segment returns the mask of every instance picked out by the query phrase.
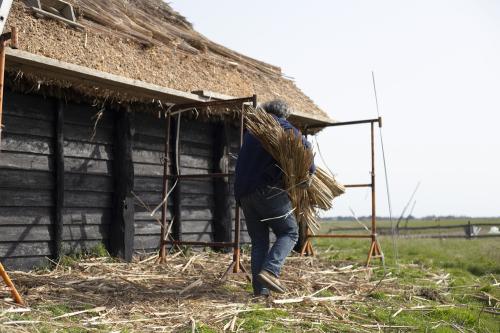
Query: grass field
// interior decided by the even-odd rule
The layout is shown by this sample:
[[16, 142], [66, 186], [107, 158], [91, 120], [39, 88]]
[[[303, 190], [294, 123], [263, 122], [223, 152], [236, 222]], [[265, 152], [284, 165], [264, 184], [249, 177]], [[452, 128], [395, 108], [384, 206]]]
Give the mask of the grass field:
[[[409, 287], [422, 293], [429, 303], [438, 306], [442, 304], [453, 305], [449, 308], [424, 311], [402, 312], [394, 317], [398, 309], [409, 307], [408, 299], [397, 296], [386, 295], [383, 291], [375, 296], [380, 301], [359, 309], [360, 312], [368, 313], [384, 323], [412, 326], [422, 331], [451, 332], [459, 331], [492, 332], [500, 332], [500, 283], [500, 238], [484, 239], [394, 239], [395, 243], [391, 237], [381, 237], [380, 242], [386, 258], [385, 274], [397, 277], [402, 289]], [[320, 239], [315, 242], [315, 247], [323, 251], [322, 255], [333, 261], [363, 262], [366, 258], [369, 244], [368, 240], [344, 239]], [[435, 275], [448, 276], [450, 281], [445, 285], [438, 284], [428, 277]], [[496, 307], [495, 313], [483, 310], [490, 306]]]
[[[500, 332], [500, 238], [468, 239], [394, 239], [380, 236], [380, 244], [386, 257], [385, 266], [376, 260], [370, 270], [363, 267], [369, 247], [369, 239], [320, 239], [313, 242], [318, 254], [316, 258], [290, 258], [285, 265], [283, 279], [288, 285], [290, 292], [273, 300], [254, 300], [251, 296], [251, 285], [243, 278], [233, 278], [223, 284], [218, 277], [225, 268], [230, 256], [208, 251], [194, 251], [188, 255], [171, 256], [166, 266], [144, 263], [124, 264], [103, 255], [104, 250], [93, 253], [101, 258], [78, 256], [64, 258], [57, 270], [36, 272], [31, 276], [20, 274], [13, 275], [30, 304], [29, 312], [15, 312], [16, 308], [6, 301], [0, 310], [0, 332], [168, 332], [203, 333], [226, 332], [472, 332]], [[347, 296], [348, 301], [308, 301], [282, 304], [274, 301], [310, 295], [322, 298]], [[199, 279], [204, 283], [199, 287], [193, 287], [189, 294], [182, 294], [184, 290]], [[248, 268], [248, 252], [243, 252], [244, 263]], [[152, 297], [157, 292], [167, 296]], [[220, 317], [224, 312], [230, 312], [230, 316]], [[115, 271], [126, 275], [109, 275]]]

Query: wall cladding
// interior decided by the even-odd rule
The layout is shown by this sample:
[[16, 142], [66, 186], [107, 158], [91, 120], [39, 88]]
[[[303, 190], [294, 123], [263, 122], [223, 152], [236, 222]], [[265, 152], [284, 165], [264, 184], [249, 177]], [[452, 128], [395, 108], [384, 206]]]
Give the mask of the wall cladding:
[[34, 96], [30, 96], [13, 93], [7, 90], [5, 94], [3, 116], [4, 129], [2, 133], [2, 138], [0, 156], [0, 254], [3, 264], [8, 267], [29, 268], [46, 263], [45, 257], [54, 254], [51, 242], [53, 220], [54, 196], [54, 177], [53, 170], [55, 101]]
[[[119, 118], [120, 111], [107, 110], [101, 113], [98, 107], [61, 101], [37, 95], [25, 95], [6, 89], [5, 93], [2, 141], [0, 156], [0, 260], [11, 269], [28, 269], [47, 263], [47, 257], [55, 257], [57, 238], [62, 237], [62, 254], [91, 248], [102, 243], [114, 249], [124, 245], [120, 242], [111, 244], [116, 237], [121, 238], [134, 253], [155, 252], [159, 246], [161, 211], [151, 217], [150, 212], [161, 202], [164, 152], [165, 120], [144, 112], [128, 112], [126, 118]], [[215, 189], [221, 189], [211, 177], [179, 181], [168, 202], [168, 219], [180, 217], [181, 223], [174, 228], [174, 235], [182, 241], [212, 241], [220, 223], [218, 216], [226, 218], [220, 208], [220, 198], [229, 196], [233, 226], [226, 226], [230, 231], [234, 226], [234, 203], [231, 178], [230, 189], [215, 201]], [[179, 169], [181, 174], [208, 174], [220, 169], [219, 160], [220, 149], [214, 149], [214, 142], [221, 124], [182, 117], [179, 128]], [[231, 145], [230, 171], [234, 171], [235, 159], [238, 149], [238, 128], [228, 125]], [[131, 159], [130, 176], [133, 168], [133, 193], [118, 186], [124, 177], [132, 179], [120, 166], [127, 159]], [[130, 128], [129, 152], [121, 144], [121, 128], [118, 123]], [[120, 196], [129, 193], [133, 208], [126, 211], [119, 205], [124, 203]], [[169, 172], [176, 173], [176, 163], [171, 161], [176, 146], [171, 144]], [[178, 118], [173, 117], [171, 131], [171, 142], [175, 142]], [[118, 237], [121, 217], [124, 224], [134, 227]], [[243, 220], [242, 241], [248, 241]], [[62, 231], [55, 227], [62, 220]], [[129, 212], [130, 218], [123, 217]]]
[[113, 132], [114, 128], [112, 111], [104, 110], [87, 105], [68, 103], [63, 105], [64, 113], [63, 135], [64, 171], [64, 205], [62, 213], [63, 225], [63, 251], [68, 252], [91, 248], [98, 244], [107, 242], [109, 226], [112, 218], [113, 196]]

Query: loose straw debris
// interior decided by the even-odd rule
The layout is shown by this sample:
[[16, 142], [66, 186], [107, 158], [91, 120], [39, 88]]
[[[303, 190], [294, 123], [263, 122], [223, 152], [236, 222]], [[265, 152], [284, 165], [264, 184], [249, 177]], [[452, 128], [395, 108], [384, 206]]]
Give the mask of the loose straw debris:
[[301, 223], [306, 223], [313, 232], [319, 229], [317, 214], [318, 210], [328, 210], [332, 208], [332, 200], [345, 192], [345, 188], [323, 169], [317, 167], [315, 173], [312, 177], [311, 186], [306, 188], [299, 185], [309, 180], [309, 170], [314, 158], [312, 150], [306, 148], [303, 144], [301, 135], [296, 135], [294, 131], [285, 131], [273, 116], [260, 108], [248, 107], [245, 114], [247, 128], [261, 143], [266, 150], [272, 155], [285, 175], [284, 184], [294, 208], [297, 221]]

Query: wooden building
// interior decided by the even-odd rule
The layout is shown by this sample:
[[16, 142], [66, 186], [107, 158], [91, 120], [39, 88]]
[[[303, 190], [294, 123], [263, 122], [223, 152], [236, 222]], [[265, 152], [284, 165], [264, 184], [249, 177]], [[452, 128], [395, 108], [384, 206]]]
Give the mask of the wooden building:
[[[150, 252], [158, 248], [160, 227], [157, 221], [159, 212], [152, 216], [150, 211], [161, 202], [165, 131], [164, 113], [171, 105], [257, 95], [259, 102], [277, 97], [287, 100], [295, 110], [290, 120], [298, 126], [331, 122], [327, 115], [322, 111], [289, 80], [284, 78], [279, 68], [239, 54], [209, 40], [194, 30], [189, 22], [160, 0], [129, 1], [115, 0], [73, 0], [73, 8], [59, 1], [15, 1], [6, 26], [15, 26], [19, 32], [19, 49], [7, 49], [2, 138], [0, 150], [0, 260], [9, 268], [28, 269], [47, 262], [47, 258], [104, 244], [113, 254], [129, 260], [134, 253]], [[170, 133], [173, 144], [170, 151], [171, 171], [189, 174], [202, 174], [233, 170], [238, 150], [238, 130], [232, 110], [215, 110], [185, 113], [173, 118]], [[169, 198], [170, 217], [174, 215], [174, 238], [186, 240], [232, 240], [233, 214], [232, 184], [222, 179], [200, 179], [180, 181]], [[245, 238], [244, 223], [241, 237]]]

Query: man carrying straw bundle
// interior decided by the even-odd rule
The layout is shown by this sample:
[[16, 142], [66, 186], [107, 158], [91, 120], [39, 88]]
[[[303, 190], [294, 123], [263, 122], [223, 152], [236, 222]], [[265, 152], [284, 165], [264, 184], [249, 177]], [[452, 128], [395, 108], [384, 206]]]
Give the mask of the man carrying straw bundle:
[[[285, 260], [295, 245], [298, 239], [298, 226], [290, 198], [285, 188], [283, 172], [278, 163], [264, 148], [259, 139], [246, 130], [236, 166], [235, 181], [235, 196], [242, 208], [246, 219], [247, 229], [251, 239], [252, 248], [251, 253], [252, 284], [255, 296], [268, 296], [270, 290], [281, 293], [286, 291], [279, 281], [278, 277]], [[271, 115], [285, 131], [293, 131], [295, 136], [301, 135], [299, 131], [285, 119], [290, 115], [290, 108], [286, 103], [280, 100], [275, 100], [264, 104], [260, 107]], [[276, 235], [276, 241], [270, 250], [269, 229]], [[311, 177], [295, 186], [307, 187], [310, 183]], [[311, 144], [302, 136], [302, 143], [307, 149], [311, 149]], [[315, 166], [313, 161], [309, 167], [310, 177], [315, 171]]]

